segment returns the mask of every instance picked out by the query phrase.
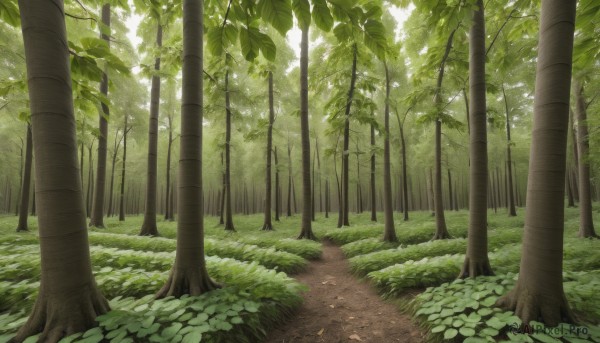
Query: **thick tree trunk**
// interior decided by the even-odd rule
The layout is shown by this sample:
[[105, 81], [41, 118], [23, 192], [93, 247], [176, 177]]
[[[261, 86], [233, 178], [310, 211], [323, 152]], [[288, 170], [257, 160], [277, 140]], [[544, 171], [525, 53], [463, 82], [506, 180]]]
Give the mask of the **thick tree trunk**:
[[279, 166], [277, 152], [277, 147], [275, 147], [273, 152], [275, 165], [275, 221], [280, 221], [279, 215], [280, 217], [281, 198], [280, 187], [279, 170]]
[[[372, 123], [370, 126], [370, 139], [371, 149], [370, 168], [371, 166], [370, 175], [370, 201], [371, 217], [371, 221], [377, 222], [376, 207], [375, 208], [376, 198], [376, 175], [375, 177], [376, 170], [376, 166], [375, 143], [376, 145], [375, 136], [375, 128]], [[372, 112], [372, 118], [374, 115]]]
[[59, 0], [36, 2], [20, 0], [19, 4], [26, 59], [31, 114], [31, 124], [35, 155], [35, 169], [37, 184], [39, 215], [38, 221], [41, 251], [41, 280], [39, 294], [28, 320], [18, 332], [12, 342], [22, 342], [28, 337], [39, 333], [38, 342], [54, 343], [66, 336], [87, 330], [96, 325], [96, 317], [109, 311], [109, 305], [97, 288], [92, 273], [81, 184], [78, 166], [76, 132], [71, 85], [69, 56], [64, 18], [63, 2]]
[[501, 307], [515, 312], [525, 324], [533, 320], [542, 322], [548, 326], [556, 326], [561, 322], [572, 323], [574, 318], [564, 293], [562, 279], [564, 216], [564, 182], [566, 166], [566, 159], [573, 41], [576, 6], [576, 0], [543, 0], [541, 8], [540, 31], [538, 50], [531, 151], [529, 163], [529, 172], [526, 213], [523, 246], [519, 277], [515, 288], [498, 300], [497, 304]]
[[578, 235], [583, 238], [598, 237], [595, 232], [593, 220], [591, 188], [591, 184], [589, 156], [589, 141], [586, 105], [583, 83], [579, 82], [575, 82], [575, 87], [577, 122], [577, 144], [580, 158], [579, 163], [579, 198], [580, 220], [580, 227]]
[[271, 209], [272, 183], [271, 160], [272, 162], [272, 142], [274, 119], [274, 105], [273, 82], [273, 74], [271, 70], [268, 75], [269, 109], [269, 124], [267, 134], [266, 161], [265, 193], [264, 223], [263, 224], [262, 230], [273, 230]]
[[342, 167], [342, 192], [343, 208], [342, 206], [343, 222], [343, 226], [349, 226], [349, 157], [350, 153], [349, 149], [350, 131], [350, 115], [356, 80], [357, 58], [357, 47], [355, 43], [353, 46], [353, 55], [350, 84], [345, 111], [345, 118], [343, 142]]
[[24, 231], [28, 231], [28, 221], [29, 200], [31, 180], [31, 173], [33, 157], [33, 149], [31, 125], [27, 124], [27, 129], [25, 153], [25, 161], [22, 180], [21, 192], [20, 199], [19, 216], [19, 220], [18, 225], [16, 229], [17, 232]]
[[128, 127], [128, 115], [125, 113], [124, 118], [125, 122], [123, 136], [123, 154], [122, 161], [121, 178], [120, 193], [119, 216], [119, 221], [125, 221], [125, 182], [126, 164], [127, 142], [127, 135], [130, 129]]
[[469, 222], [467, 250], [463, 266], [459, 276], [461, 278], [494, 275], [488, 259], [487, 221], [488, 179], [487, 130], [486, 82], [485, 77], [485, 21], [483, 0], [477, 0], [477, 8], [472, 15], [473, 19], [469, 36], [469, 64], [470, 106], [471, 110], [470, 117], [470, 171]]
[[395, 231], [393, 218], [392, 195], [392, 191], [390, 157], [390, 145], [389, 138], [390, 134], [389, 113], [390, 79], [387, 65], [384, 61], [385, 73], [386, 95], [385, 101], [384, 120], [384, 154], [383, 175], [384, 201], [383, 205], [384, 209], [384, 233], [383, 240], [387, 242], [394, 242], [398, 241]]
[[[147, 180], [145, 202], [144, 219], [140, 233], [143, 236], [157, 236], [159, 235], [156, 223], [157, 183], [157, 165], [158, 125], [160, 98], [160, 76], [156, 74], [152, 76], [150, 113], [148, 136], [148, 150], [147, 173]], [[157, 27], [156, 45], [159, 49], [162, 47], [163, 29], [160, 23]], [[154, 69], [157, 74], [160, 70], [161, 59], [160, 56], [155, 59], [155, 65]]]
[[233, 220], [231, 197], [230, 163], [231, 133], [231, 115], [229, 85], [229, 70], [227, 70], [225, 74], [225, 85], [226, 119], [225, 156], [225, 176], [224, 180], [225, 192], [225, 225], [224, 229], [228, 231], [235, 231]]
[[[108, 123], [107, 119], [110, 113], [108, 105], [102, 102], [101, 105], [101, 111], [99, 115], [99, 130], [100, 134], [98, 138], [98, 143], [96, 181], [92, 212], [90, 222], [90, 227], [105, 228], [103, 223], [104, 215], [106, 172], [107, 149], [108, 127]], [[110, 4], [103, 4], [101, 16], [104, 27], [110, 30], [111, 12]], [[105, 71], [102, 76], [100, 84], [100, 93], [107, 97], [108, 95], [108, 76]], [[102, 33], [101, 37], [110, 47], [109, 35]]]
[[183, 0], [183, 69], [181, 119], [181, 135], [178, 186], [179, 208], [177, 226], [177, 244], [175, 262], [172, 268], [167, 282], [157, 294], [157, 299], [169, 296], [180, 297], [186, 294], [196, 296], [219, 287], [210, 278], [206, 269], [204, 243], [204, 219], [202, 195], [202, 160], [203, 78], [203, 0]]
[[311, 201], [311, 187], [310, 164], [310, 142], [308, 96], [308, 39], [309, 25], [301, 25], [302, 36], [301, 43], [300, 70], [300, 111], [301, 133], [302, 171], [302, 183], [303, 205], [301, 229], [298, 239], [306, 239], [317, 240], [312, 230], [311, 214], [310, 210], [312, 206]]

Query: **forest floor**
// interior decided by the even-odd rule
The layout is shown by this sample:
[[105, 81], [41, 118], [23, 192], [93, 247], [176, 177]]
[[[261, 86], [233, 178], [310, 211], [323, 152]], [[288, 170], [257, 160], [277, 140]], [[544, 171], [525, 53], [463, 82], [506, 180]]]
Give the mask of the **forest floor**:
[[380, 343], [395, 342], [421, 342], [423, 335], [408, 315], [402, 314], [394, 304], [384, 301], [372, 286], [350, 274], [348, 263], [340, 248], [324, 240], [322, 259], [311, 262], [306, 270], [294, 278], [300, 282], [309, 286], [310, 290], [304, 294], [304, 303], [294, 318], [284, 325], [271, 332], [266, 341], [267, 343], [360, 342], [376, 342]]

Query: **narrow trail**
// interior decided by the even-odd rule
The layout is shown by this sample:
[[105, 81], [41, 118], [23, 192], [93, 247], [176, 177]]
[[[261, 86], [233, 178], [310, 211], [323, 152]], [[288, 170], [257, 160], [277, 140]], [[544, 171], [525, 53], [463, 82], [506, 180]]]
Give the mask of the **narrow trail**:
[[339, 247], [325, 241], [321, 260], [311, 262], [306, 271], [294, 277], [300, 282], [309, 286], [310, 290], [304, 294], [305, 301], [296, 316], [283, 326], [273, 331], [267, 338], [266, 343], [363, 342], [383, 343], [392, 342], [422, 342], [421, 333], [409, 316], [401, 313], [393, 304], [383, 301], [372, 286], [350, 274], [348, 263]]

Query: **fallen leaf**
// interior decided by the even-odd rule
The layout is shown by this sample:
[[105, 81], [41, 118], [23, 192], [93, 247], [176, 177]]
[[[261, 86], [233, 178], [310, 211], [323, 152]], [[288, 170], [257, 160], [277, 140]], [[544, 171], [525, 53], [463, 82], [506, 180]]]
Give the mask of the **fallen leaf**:
[[324, 332], [324, 328], [323, 328], [316, 334], [319, 336], [321, 336]]
[[349, 336], [350, 341], [351, 340], [362, 341], [362, 340], [357, 334], [353, 334]]

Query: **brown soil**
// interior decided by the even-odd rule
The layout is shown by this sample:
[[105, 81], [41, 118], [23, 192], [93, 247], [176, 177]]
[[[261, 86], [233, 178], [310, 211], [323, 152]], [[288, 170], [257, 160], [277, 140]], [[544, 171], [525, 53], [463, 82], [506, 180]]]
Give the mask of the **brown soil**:
[[310, 290], [304, 295], [305, 301], [296, 316], [285, 325], [271, 332], [266, 341], [268, 343], [360, 342], [386, 343], [391, 342], [421, 342], [423, 335], [407, 315], [401, 313], [395, 305], [382, 300], [373, 287], [364, 281], [359, 280], [350, 274], [348, 264], [340, 248], [326, 242], [323, 246], [322, 259], [311, 263], [306, 271], [296, 276], [298, 281], [309, 286]]

